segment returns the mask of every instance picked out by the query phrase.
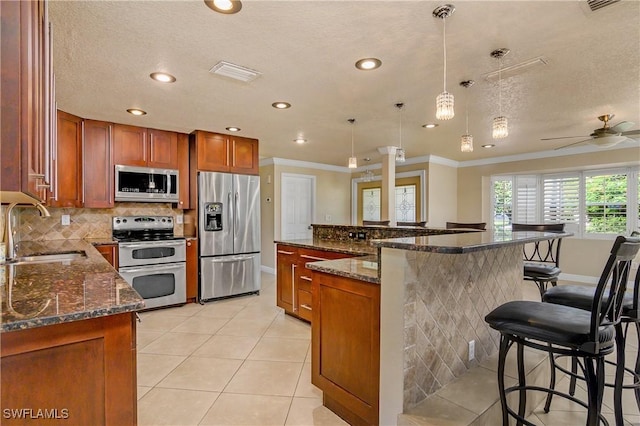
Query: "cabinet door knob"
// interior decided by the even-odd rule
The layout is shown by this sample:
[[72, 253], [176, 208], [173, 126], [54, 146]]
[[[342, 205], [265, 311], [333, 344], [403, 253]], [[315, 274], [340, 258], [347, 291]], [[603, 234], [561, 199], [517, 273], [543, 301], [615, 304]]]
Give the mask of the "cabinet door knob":
[[191, 246], [193, 244], [190, 242], [191, 241], [187, 242], [187, 246]]
[[180, 201], [179, 204], [182, 205], [183, 203], [183, 201]]

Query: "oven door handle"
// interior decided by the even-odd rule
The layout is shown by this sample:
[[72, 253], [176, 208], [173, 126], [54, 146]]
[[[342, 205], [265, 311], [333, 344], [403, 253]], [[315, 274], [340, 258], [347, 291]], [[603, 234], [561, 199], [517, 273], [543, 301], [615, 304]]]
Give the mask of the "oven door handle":
[[136, 243], [119, 243], [120, 247], [127, 248], [146, 248], [158, 246], [162, 246], [177, 247], [182, 245], [185, 243], [182, 240], [174, 242], [164, 240], [166, 241], [161, 241], [147, 242], [142, 244]]
[[176, 270], [181, 269], [185, 267], [184, 263], [179, 264], [164, 266], [156, 265], [152, 265], [140, 268], [129, 269], [125, 267], [126, 268], [120, 268], [119, 273], [132, 273], [152, 271], [159, 271]]

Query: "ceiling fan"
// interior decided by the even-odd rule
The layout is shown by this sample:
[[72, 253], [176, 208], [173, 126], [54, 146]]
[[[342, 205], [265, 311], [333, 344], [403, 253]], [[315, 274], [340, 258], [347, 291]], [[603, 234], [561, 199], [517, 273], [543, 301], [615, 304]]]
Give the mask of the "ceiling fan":
[[607, 114], [598, 117], [598, 119], [604, 123], [603, 127], [594, 130], [590, 135], [586, 136], [557, 137], [553, 138], [545, 138], [540, 140], [552, 140], [585, 137], [589, 138], [573, 143], [556, 148], [555, 149], [557, 150], [588, 143], [602, 147], [610, 147], [620, 143], [629, 139], [628, 136], [640, 135], [640, 129], [632, 130], [628, 130], [636, 123], [625, 121], [621, 122], [612, 127], [608, 127], [608, 122], [615, 116], [612, 114]]

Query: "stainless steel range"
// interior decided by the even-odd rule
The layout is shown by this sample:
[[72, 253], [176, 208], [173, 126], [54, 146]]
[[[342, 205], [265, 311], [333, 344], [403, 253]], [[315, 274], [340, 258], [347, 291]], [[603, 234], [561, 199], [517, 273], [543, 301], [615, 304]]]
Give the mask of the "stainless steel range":
[[154, 308], [186, 303], [186, 254], [185, 239], [181, 237], [175, 237], [173, 229], [173, 218], [169, 216], [121, 216], [112, 218], [112, 235], [119, 243], [119, 273], [141, 296], [145, 301], [146, 308]]

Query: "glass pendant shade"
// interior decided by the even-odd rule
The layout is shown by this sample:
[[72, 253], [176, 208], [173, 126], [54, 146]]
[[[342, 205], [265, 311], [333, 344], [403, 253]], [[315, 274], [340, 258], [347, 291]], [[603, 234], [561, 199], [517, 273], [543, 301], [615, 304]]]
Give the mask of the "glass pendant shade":
[[454, 118], [454, 96], [448, 92], [444, 91], [437, 97], [436, 104], [436, 118], [440, 120], [448, 120]]
[[373, 172], [371, 170], [367, 169], [366, 171], [362, 173], [362, 180], [365, 182], [370, 182], [373, 180], [374, 176]]
[[405, 152], [403, 148], [396, 148], [396, 153], [395, 158], [396, 162], [405, 162], [406, 158], [405, 157]]
[[355, 157], [349, 157], [348, 164], [348, 168], [352, 168], [353, 169], [357, 168], [357, 158]]
[[473, 136], [469, 134], [466, 134], [461, 137], [461, 152], [472, 152], [473, 150]]
[[508, 136], [508, 124], [506, 116], [498, 116], [493, 119], [492, 131], [492, 135], [494, 139], [504, 138]]

